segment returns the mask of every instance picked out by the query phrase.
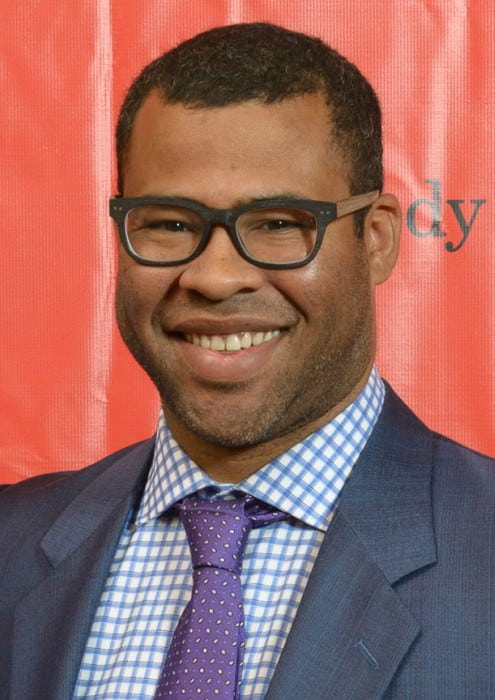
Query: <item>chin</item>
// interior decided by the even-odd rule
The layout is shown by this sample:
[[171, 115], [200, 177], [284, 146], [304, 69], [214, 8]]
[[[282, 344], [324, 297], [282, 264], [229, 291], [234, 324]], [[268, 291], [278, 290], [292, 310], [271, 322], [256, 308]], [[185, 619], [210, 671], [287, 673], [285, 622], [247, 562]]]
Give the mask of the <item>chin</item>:
[[[269, 421], [263, 421], [263, 425], [259, 425], [259, 411], [255, 422], [244, 415], [237, 415], [232, 421], [232, 412], [227, 416], [222, 412], [209, 412], [209, 417], [205, 419], [199, 412], [191, 416], [191, 412], [172, 407], [173, 417], [170, 423], [178, 421], [187, 431], [209, 444], [230, 449], [240, 449], [254, 446], [267, 441], [276, 436], [276, 431]], [[215, 421], [211, 421], [212, 414], [216, 416]], [[165, 412], [170, 416], [169, 410]]]

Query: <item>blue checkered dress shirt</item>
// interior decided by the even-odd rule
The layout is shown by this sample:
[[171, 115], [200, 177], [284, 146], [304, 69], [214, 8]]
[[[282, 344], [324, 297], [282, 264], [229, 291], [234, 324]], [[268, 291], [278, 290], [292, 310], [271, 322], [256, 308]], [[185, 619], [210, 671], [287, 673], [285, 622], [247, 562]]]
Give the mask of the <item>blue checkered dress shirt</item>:
[[144, 700], [153, 698], [163, 661], [179, 618], [189, 599], [192, 579], [189, 546], [181, 523], [171, 506], [186, 495], [199, 491], [212, 498], [223, 497], [234, 488], [252, 495], [289, 513], [293, 519], [253, 530], [250, 534], [243, 562], [242, 576], [245, 610], [246, 642], [241, 698], [245, 700], [263, 700], [295, 615], [325, 532], [329, 526], [342, 488], [371, 433], [383, 404], [384, 386], [374, 368], [366, 385], [354, 402], [332, 421], [238, 484], [219, 484], [211, 480], [178, 446], [160, 415], [152, 467], [136, 517], [131, 513], [121, 536], [87, 643], [73, 697], [112, 700]]

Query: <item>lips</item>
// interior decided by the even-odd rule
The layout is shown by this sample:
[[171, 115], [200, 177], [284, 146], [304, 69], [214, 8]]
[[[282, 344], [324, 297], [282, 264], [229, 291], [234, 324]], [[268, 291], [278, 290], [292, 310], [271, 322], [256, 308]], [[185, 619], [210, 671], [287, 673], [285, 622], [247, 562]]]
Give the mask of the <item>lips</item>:
[[266, 331], [244, 331], [222, 335], [218, 334], [213, 335], [193, 333], [186, 333], [185, 338], [188, 342], [207, 350], [211, 350], [219, 352], [238, 352], [267, 342], [280, 335], [280, 329], [275, 329]]
[[182, 322], [180, 329], [176, 324], [173, 331], [169, 336], [171, 349], [177, 365], [176, 372], [186, 371], [182, 381], [187, 382], [187, 374], [192, 381], [207, 382], [210, 390], [215, 383], [220, 385], [246, 383], [263, 373], [277, 355], [277, 350], [285, 335], [285, 329], [262, 321], [253, 319], [235, 323], [233, 319], [211, 322], [196, 318]]

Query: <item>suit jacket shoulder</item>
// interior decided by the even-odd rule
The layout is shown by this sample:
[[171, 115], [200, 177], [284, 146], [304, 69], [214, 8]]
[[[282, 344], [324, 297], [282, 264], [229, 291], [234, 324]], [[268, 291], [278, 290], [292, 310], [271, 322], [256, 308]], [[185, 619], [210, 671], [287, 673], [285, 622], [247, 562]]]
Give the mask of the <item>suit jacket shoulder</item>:
[[[26, 536], [33, 538], [35, 534], [57, 519], [72, 500], [95, 483], [101, 499], [124, 497], [129, 490], [140, 489], [140, 477], [147, 474], [143, 470], [143, 459], [150, 456], [154, 440], [147, 440], [124, 448], [103, 458], [94, 464], [76, 471], [56, 472], [39, 475], [11, 485], [5, 485], [0, 491], [0, 567], [2, 560], [2, 554], [16, 546], [18, 541]], [[108, 470], [117, 467], [119, 471], [119, 481], [113, 485], [108, 494], [104, 492], [104, 483], [99, 480]]]
[[153, 441], [149, 440], [120, 451], [83, 470], [37, 477], [3, 489], [0, 495], [0, 682], [2, 700], [38, 700], [43, 697], [52, 700], [70, 700], [93, 617], [126, 519], [139, 498], [151, 462]]
[[270, 688], [266, 700], [297, 700], [310, 697], [354, 700], [492, 700], [495, 696], [495, 621], [493, 604], [495, 571], [495, 462], [430, 431], [389, 388], [380, 418], [343, 491], [339, 507], [326, 534]]

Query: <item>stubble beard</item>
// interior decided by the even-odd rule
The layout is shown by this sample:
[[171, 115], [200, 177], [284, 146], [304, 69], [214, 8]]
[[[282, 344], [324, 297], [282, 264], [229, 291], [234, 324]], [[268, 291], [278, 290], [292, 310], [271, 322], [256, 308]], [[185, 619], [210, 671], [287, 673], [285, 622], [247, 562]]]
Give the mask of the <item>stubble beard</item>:
[[337, 339], [331, 328], [307, 354], [308, 362], [298, 370], [290, 366], [279, 373], [263, 393], [262, 404], [246, 407], [241, 396], [250, 387], [245, 382], [222, 384], [203, 381], [201, 386], [212, 398], [201, 404], [183, 389], [171, 372], [167, 371], [166, 360], [155, 356], [135, 331], [122, 304], [117, 303], [117, 320], [122, 337], [132, 355], [148, 374], [158, 390], [166, 415], [209, 444], [232, 449], [252, 447], [295, 431], [325, 415], [344, 400], [363, 377], [374, 351], [374, 321], [370, 309], [370, 291], [363, 285], [358, 285], [351, 301], [353, 311], [343, 337], [342, 325], [346, 320], [340, 319], [341, 334]]

